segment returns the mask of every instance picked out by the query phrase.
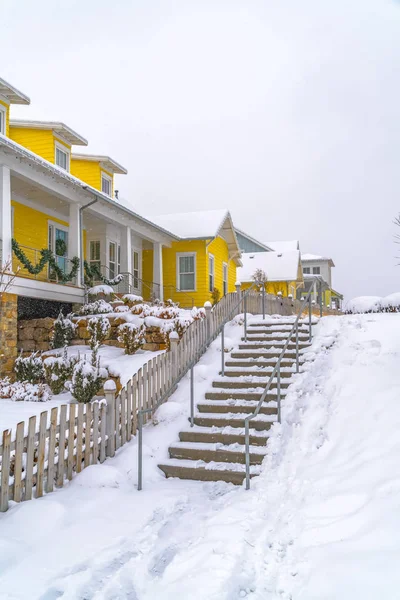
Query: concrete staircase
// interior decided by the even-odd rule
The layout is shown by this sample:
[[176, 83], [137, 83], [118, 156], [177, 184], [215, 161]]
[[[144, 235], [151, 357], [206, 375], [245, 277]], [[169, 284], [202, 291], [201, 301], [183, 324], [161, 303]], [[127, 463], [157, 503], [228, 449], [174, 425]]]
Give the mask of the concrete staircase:
[[[247, 341], [240, 344], [238, 349], [232, 352], [225, 364], [225, 375], [214, 380], [212, 388], [198, 404], [193, 427], [189, 426], [179, 434], [179, 441], [169, 447], [170, 459], [158, 465], [167, 477], [206, 481], [224, 481], [241, 485], [245, 476], [245, 438], [244, 419], [254, 411], [261, 397], [277, 359], [286, 340], [294, 319], [287, 319], [259, 321], [250, 323], [247, 330]], [[277, 419], [277, 383], [275, 378], [258, 416], [250, 422], [250, 462], [251, 478], [260, 472], [262, 461], [267, 451], [267, 445], [270, 428]], [[293, 336], [281, 365], [281, 397], [283, 401], [296, 369], [295, 337]], [[300, 352], [309, 346], [308, 327], [304, 325], [299, 325], [299, 344]], [[300, 370], [304, 359], [300, 353]]]

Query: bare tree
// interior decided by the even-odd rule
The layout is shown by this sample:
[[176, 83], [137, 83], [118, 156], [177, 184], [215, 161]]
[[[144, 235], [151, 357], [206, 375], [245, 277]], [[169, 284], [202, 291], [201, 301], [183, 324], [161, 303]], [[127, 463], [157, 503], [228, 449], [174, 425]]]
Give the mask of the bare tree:
[[259, 288], [261, 290], [268, 280], [266, 273], [261, 269], [259, 268], [258, 270], [257, 268], [253, 275], [253, 279]]

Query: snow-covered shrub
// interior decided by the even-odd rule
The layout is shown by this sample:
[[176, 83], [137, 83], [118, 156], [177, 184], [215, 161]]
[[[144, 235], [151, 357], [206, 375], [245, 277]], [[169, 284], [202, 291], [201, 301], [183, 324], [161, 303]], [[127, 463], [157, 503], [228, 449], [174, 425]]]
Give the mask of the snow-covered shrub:
[[127, 306], [131, 308], [135, 305], [143, 303], [143, 297], [137, 295], [131, 294], [125, 294], [122, 298], [122, 300]]
[[213, 306], [216, 305], [219, 301], [221, 297], [221, 293], [219, 289], [215, 287], [214, 288], [211, 294], [212, 304]]
[[51, 348], [61, 348], [69, 345], [74, 335], [77, 326], [73, 323], [69, 316], [66, 317], [65, 318], [61, 310], [59, 314], [55, 321], [51, 341]]
[[0, 380], [0, 398], [5, 399], [10, 399], [14, 401], [47, 402], [46, 401], [50, 400], [51, 396], [46, 386], [42, 383], [36, 384], [32, 384], [26, 381], [22, 382], [18, 381], [12, 384], [7, 376], [6, 378]]
[[76, 400], [82, 403], [87, 403], [91, 401], [94, 396], [98, 393], [102, 386], [102, 376], [107, 376], [107, 373], [103, 374], [98, 364], [94, 366], [86, 360], [83, 360], [76, 364], [73, 370], [72, 381], [69, 389]]
[[105, 340], [109, 334], [111, 327], [109, 320], [107, 317], [100, 316], [91, 318], [88, 323], [87, 328], [90, 335], [89, 340], [89, 345], [93, 353], [97, 353], [98, 349]]
[[84, 316], [87, 315], [103, 314], [112, 313], [113, 309], [111, 305], [103, 299], [99, 299], [91, 303], [86, 304], [78, 311], [78, 315]]
[[16, 379], [21, 382], [27, 382], [34, 384], [44, 381], [44, 371], [42, 359], [35, 352], [26, 357], [23, 357], [22, 353], [17, 358], [15, 362], [14, 368], [16, 375]]
[[125, 354], [131, 355], [135, 353], [143, 344], [145, 339], [145, 328], [144, 324], [137, 325], [133, 323], [124, 323], [118, 327], [118, 341], [124, 344]]
[[66, 351], [65, 351], [63, 356], [49, 357], [44, 360], [44, 367], [46, 383], [50, 388], [53, 394], [59, 394], [64, 390], [66, 382], [72, 378], [74, 368], [80, 358], [76, 356], [68, 357]]
[[91, 296], [96, 296], [100, 294], [102, 294], [106, 296], [111, 296], [115, 293], [112, 287], [108, 285], [102, 284], [103, 285], [99, 285], [89, 288], [88, 291], [88, 295]]

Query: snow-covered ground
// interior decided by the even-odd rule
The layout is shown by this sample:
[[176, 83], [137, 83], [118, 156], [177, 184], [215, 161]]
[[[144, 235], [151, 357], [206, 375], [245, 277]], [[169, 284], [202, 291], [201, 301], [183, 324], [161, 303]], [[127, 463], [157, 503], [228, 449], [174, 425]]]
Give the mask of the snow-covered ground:
[[[283, 425], [274, 424], [261, 475], [253, 480], [250, 491], [224, 483], [203, 483], [164, 479], [156, 464], [167, 455], [168, 442], [177, 441], [177, 433], [187, 423], [189, 381], [183, 381], [174, 396], [158, 413], [158, 424], [145, 427], [144, 491], [136, 491], [137, 467], [136, 440], [124, 446], [113, 460], [86, 469], [66, 487], [43, 498], [14, 506], [0, 517], [0, 596], [6, 600], [100, 599], [107, 600], [233, 600], [246, 597], [256, 600], [395, 600], [399, 599], [400, 573], [397, 565], [400, 552], [400, 423], [399, 398], [400, 314], [373, 314], [322, 318], [310, 353], [315, 359], [296, 379], [283, 403]], [[218, 339], [195, 369], [197, 401], [204, 395], [221, 364]], [[235, 324], [227, 326], [227, 345], [236, 346], [243, 330]]]
[[[52, 407], [68, 403], [74, 399], [69, 391], [61, 394], [52, 396], [51, 400], [47, 402], [27, 402], [23, 401], [17, 402], [6, 399], [0, 399], [0, 436], [5, 429], [12, 428], [15, 436], [15, 428], [18, 423], [22, 421], [26, 421], [26, 430], [28, 425], [28, 419], [32, 416], [37, 416], [44, 411], [49, 411], [49, 420]], [[141, 366], [159, 353], [140, 350], [133, 355], [125, 355], [123, 349], [111, 346], [104, 345], [99, 349], [100, 363], [102, 367], [107, 367], [109, 374], [113, 376], [119, 376], [122, 384], [125, 385], [130, 378], [139, 370]], [[77, 345], [68, 347], [68, 356], [79, 354], [90, 360], [91, 356], [91, 349], [87, 346], [83, 346]]]

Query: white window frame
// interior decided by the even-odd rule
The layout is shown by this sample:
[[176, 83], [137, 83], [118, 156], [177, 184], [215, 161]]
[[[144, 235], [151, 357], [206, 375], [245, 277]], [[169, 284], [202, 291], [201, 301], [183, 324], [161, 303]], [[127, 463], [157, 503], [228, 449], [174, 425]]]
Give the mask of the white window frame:
[[[103, 193], [111, 198], [112, 198], [113, 192], [113, 183], [112, 179], [109, 175], [102, 171], [101, 172], [101, 189], [102, 193]], [[107, 193], [103, 191], [103, 180], [108, 182], [110, 186], [110, 192], [108, 195]]]
[[[89, 257], [89, 265], [96, 264], [98, 264], [99, 271], [101, 274], [101, 240], [99, 239], [91, 239], [93, 240], [88, 240], [89, 246], [88, 259]], [[91, 256], [91, 246], [92, 244], [96, 244], [98, 243], [99, 245], [99, 259], [92, 259]]]
[[[176, 254], [176, 287], [177, 291], [190, 292], [196, 292], [197, 274], [197, 252], [181, 252]], [[194, 259], [194, 289], [189, 289], [181, 290], [180, 285], [180, 258], [188, 256], [193, 257]]]
[[[107, 256], [108, 258], [108, 277], [111, 279], [115, 278], [117, 274], [118, 262], [118, 258], [117, 253], [118, 249], [118, 245], [115, 241], [111, 240], [108, 240]], [[111, 253], [110, 252], [110, 248], [111, 244], [113, 244], [115, 248], [114, 262], [110, 260]], [[114, 264], [114, 273], [112, 277], [111, 278], [111, 274], [110, 263]]]
[[306, 274], [311, 274], [311, 267], [303, 267], [303, 273]]
[[222, 286], [223, 296], [225, 296], [228, 292], [228, 265], [225, 261], [222, 264]]
[[6, 124], [7, 112], [6, 107], [5, 107], [2, 105], [0, 105], [0, 118], [1, 116], [0, 125], [0, 133], [4, 135], [6, 134]]
[[[213, 254], [209, 253], [208, 256], [208, 281], [209, 293], [212, 293], [215, 287], [215, 258]], [[212, 272], [210, 266], [212, 263]], [[211, 283], [211, 276], [212, 278], [212, 285], [210, 285]]]
[[[70, 172], [70, 150], [65, 146], [59, 142], [55, 141], [54, 155], [55, 161], [54, 161], [57, 166], [67, 172]], [[65, 169], [61, 166], [57, 164], [57, 149], [61, 152], [63, 152], [67, 157], [67, 168]]]
[[[312, 269], [312, 274], [315, 275], [320, 275], [321, 273], [321, 267], [319, 266], [313, 266]], [[318, 270], [318, 272], [315, 272], [315, 270]]]
[[[132, 275], [133, 287], [136, 291], [141, 289], [141, 250], [138, 248], [132, 248]], [[135, 254], [137, 254], [138, 260], [138, 265], [136, 270], [135, 268]]]

